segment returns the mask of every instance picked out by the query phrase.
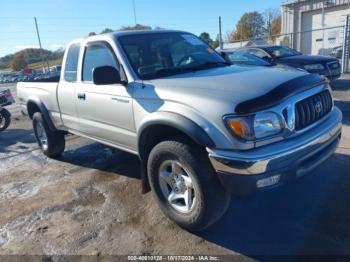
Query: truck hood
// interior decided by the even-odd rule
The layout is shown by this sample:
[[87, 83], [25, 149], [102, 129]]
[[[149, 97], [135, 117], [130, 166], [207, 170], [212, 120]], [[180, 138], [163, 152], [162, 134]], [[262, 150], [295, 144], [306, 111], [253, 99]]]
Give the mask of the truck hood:
[[[242, 113], [257, 110], [275, 103], [277, 103], [300, 89], [307, 84], [308, 87], [313, 83], [321, 81], [321, 78], [301, 71], [289, 70], [282, 68], [250, 67], [229, 66], [177, 75], [145, 82], [145, 85], [151, 85], [159, 98], [163, 100], [174, 101], [192, 106], [198, 109], [208, 108], [208, 106], [214, 108], [227, 106], [226, 110], [232, 113], [234, 109], [238, 112]], [[304, 79], [309, 79], [301, 85], [297, 79]], [[314, 76], [311, 80], [310, 76]]]

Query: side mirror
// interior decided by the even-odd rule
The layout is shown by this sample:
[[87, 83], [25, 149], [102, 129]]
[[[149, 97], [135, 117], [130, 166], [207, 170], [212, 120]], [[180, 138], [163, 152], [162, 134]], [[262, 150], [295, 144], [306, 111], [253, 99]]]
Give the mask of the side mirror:
[[96, 85], [105, 85], [118, 84], [122, 83], [120, 74], [118, 70], [115, 67], [111, 66], [100, 66], [102, 67], [97, 67], [93, 69], [93, 83]]

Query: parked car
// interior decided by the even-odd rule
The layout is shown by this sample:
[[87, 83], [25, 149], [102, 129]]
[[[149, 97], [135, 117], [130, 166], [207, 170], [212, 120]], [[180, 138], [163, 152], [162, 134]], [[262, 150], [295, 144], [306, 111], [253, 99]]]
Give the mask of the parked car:
[[215, 222], [225, 213], [232, 193], [244, 196], [285, 184], [307, 174], [331, 156], [340, 141], [342, 112], [333, 105], [332, 96], [328, 82], [321, 76], [300, 71], [279, 70], [269, 67], [240, 67], [228, 65], [220, 55], [195, 35], [181, 31], [159, 30], [108, 33], [77, 40], [70, 43], [65, 51], [60, 82], [20, 82], [17, 86], [19, 99], [22, 109], [32, 119], [35, 137], [43, 153], [49, 157], [56, 157], [63, 153], [65, 146], [65, 136], [67, 132], [86, 137], [139, 156], [142, 172], [141, 176], [144, 193], [150, 189], [163, 212], [179, 225], [192, 231], [202, 230]]
[[[225, 50], [218, 50], [218, 51], [224, 59], [228, 62], [233, 65], [244, 66], [256, 66], [273, 67], [285, 69], [290, 70], [302, 70], [300, 69], [296, 69], [292, 67], [285, 65], [279, 65], [273, 62], [268, 61], [264, 59], [241, 50], [223, 49]], [[306, 70], [301, 69], [304, 71]]]
[[275, 65], [275, 64], [265, 60], [261, 58], [241, 50], [223, 49], [225, 50], [218, 50], [218, 51], [225, 60], [233, 65], [256, 66], [271, 66]]
[[342, 46], [338, 46], [338, 47], [333, 48], [330, 54], [331, 56], [336, 58], [338, 59], [342, 59], [343, 48]]
[[331, 80], [339, 78], [341, 74], [341, 66], [338, 59], [331, 57], [323, 56], [305, 55], [293, 49], [283, 46], [273, 45], [266, 45], [262, 46], [257, 46], [245, 48], [244, 50], [249, 53], [257, 56], [266, 60], [280, 64], [285, 65], [296, 68], [300, 68], [305, 70], [311, 73], [316, 73], [324, 76]]

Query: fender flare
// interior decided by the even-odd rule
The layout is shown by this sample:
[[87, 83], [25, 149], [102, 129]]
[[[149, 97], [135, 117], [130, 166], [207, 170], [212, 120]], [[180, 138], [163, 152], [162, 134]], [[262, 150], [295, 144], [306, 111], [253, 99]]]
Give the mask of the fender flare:
[[197, 143], [203, 146], [212, 148], [215, 147], [215, 143], [213, 141], [209, 136], [204, 130], [204, 129], [194, 122], [188, 118], [182, 115], [176, 113], [170, 112], [157, 112], [153, 113], [143, 121], [138, 130], [138, 149], [140, 153], [140, 148], [142, 139], [142, 135], [145, 130], [150, 127], [157, 125], [162, 125], [174, 128], [184, 133]]
[[[29, 105], [29, 104], [33, 103], [34, 104], [38, 107], [48, 125], [48, 128], [49, 126], [50, 130], [55, 131], [57, 130], [51, 119], [49, 112], [43, 102], [38, 99], [39, 98], [34, 97], [30, 97], [27, 101], [27, 110], [29, 115], [29, 109], [28, 111]], [[32, 116], [31, 117], [32, 119]]]

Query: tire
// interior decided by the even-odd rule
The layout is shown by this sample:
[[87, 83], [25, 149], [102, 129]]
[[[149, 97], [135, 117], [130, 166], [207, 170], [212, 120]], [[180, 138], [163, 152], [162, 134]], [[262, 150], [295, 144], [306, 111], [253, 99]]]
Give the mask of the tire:
[[[155, 146], [150, 153], [148, 160], [147, 167], [149, 182], [155, 198], [164, 214], [181, 227], [191, 231], [200, 231], [208, 227], [220, 219], [227, 209], [230, 202], [230, 194], [224, 190], [217, 177], [213, 169], [205, 152], [191, 143], [176, 141], [164, 141]], [[170, 202], [168, 201], [172, 191], [172, 195], [177, 197], [176, 193], [187, 195], [187, 199], [193, 197], [192, 201], [181, 199]], [[180, 175], [174, 183], [174, 173], [180, 173]], [[187, 182], [189, 177], [192, 183]], [[182, 187], [184, 182], [185, 188]], [[169, 183], [173, 183], [171, 187]]]
[[0, 132], [6, 130], [9, 126], [11, 122], [11, 115], [9, 111], [7, 110], [8, 109], [2, 108], [0, 112]]
[[36, 112], [33, 116], [33, 127], [35, 136], [38, 144], [42, 151], [46, 156], [51, 158], [55, 158], [61, 155], [65, 148], [65, 140], [64, 133], [60, 131], [53, 131], [49, 128], [47, 123], [40, 112]]

